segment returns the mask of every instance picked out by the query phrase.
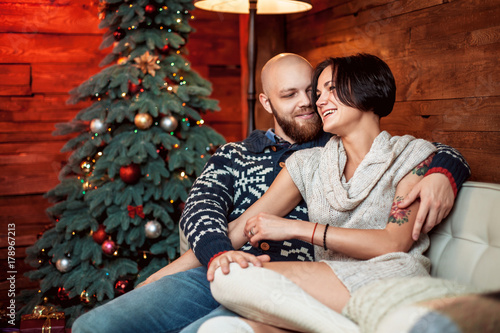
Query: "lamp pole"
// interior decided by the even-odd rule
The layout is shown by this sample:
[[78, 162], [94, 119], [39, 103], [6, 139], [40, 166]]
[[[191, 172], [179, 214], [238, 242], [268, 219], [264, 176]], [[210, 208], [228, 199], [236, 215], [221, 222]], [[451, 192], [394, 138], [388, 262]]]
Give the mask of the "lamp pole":
[[256, 96], [255, 79], [256, 57], [257, 47], [255, 29], [255, 20], [257, 9], [257, 0], [249, 0], [249, 25], [248, 48], [248, 72], [249, 76], [248, 85], [247, 99], [248, 105], [248, 113], [247, 136], [255, 129], [255, 110]]

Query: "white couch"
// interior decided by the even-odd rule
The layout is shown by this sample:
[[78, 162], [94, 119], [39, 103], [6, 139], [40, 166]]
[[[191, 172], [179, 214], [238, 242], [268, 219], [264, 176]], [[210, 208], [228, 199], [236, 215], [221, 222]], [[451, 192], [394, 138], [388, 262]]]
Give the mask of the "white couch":
[[[360, 331], [385, 333], [396, 332], [500, 332], [500, 184], [476, 182], [466, 182], [460, 190], [453, 209], [445, 220], [430, 233], [431, 245], [426, 254], [432, 261], [431, 274], [433, 279], [414, 280], [406, 281], [404, 286], [400, 283], [382, 282], [365, 288], [355, 293], [344, 312], [359, 323]], [[495, 297], [482, 297], [484, 291], [496, 291]], [[388, 299], [392, 301], [391, 305], [387, 305]], [[476, 327], [483, 324], [488, 327]], [[470, 326], [464, 329], [464, 325]]]

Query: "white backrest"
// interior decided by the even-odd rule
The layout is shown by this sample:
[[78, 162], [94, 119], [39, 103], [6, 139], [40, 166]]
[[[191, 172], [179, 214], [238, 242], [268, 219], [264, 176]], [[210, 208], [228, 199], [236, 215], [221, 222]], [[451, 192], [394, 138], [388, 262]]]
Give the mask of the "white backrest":
[[459, 193], [453, 209], [447, 219], [443, 222], [430, 233], [431, 245], [426, 254], [432, 261], [431, 276], [454, 280], [481, 288], [500, 290], [500, 184], [476, 182], [465, 182]]

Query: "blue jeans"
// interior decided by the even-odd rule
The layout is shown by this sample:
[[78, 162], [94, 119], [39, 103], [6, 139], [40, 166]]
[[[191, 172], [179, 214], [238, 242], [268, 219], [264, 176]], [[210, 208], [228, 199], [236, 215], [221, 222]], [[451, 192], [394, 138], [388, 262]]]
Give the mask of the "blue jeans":
[[210, 285], [206, 278], [206, 267], [200, 267], [165, 277], [118, 297], [107, 303], [92, 310], [78, 318], [72, 326], [72, 333], [94, 333], [98, 332], [135, 333], [164, 333], [177, 332], [201, 318], [207, 315], [213, 310], [220, 306], [212, 296], [210, 290]]

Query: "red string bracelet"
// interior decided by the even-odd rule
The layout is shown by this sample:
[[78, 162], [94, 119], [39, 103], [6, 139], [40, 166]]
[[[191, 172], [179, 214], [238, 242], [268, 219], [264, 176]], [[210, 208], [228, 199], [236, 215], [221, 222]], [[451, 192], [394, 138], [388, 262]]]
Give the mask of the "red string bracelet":
[[207, 268], [208, 268], [213, 260], [224, 253], [229, 252], [227, 251], [222, 251], [218, 253], [213, 256], [212, 257], [209, 262], [207, 266]]
[[311, 240], [311, 244], [315, 245], [314, 244], [314, 236], [316, 228], [318, 224], [317, 222], [314, 227]]

